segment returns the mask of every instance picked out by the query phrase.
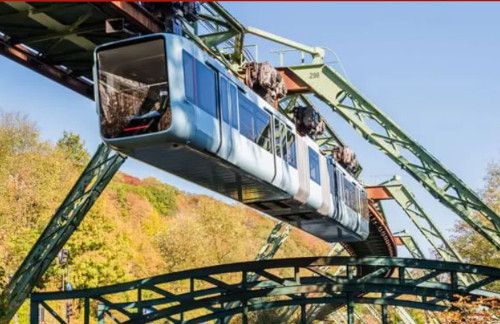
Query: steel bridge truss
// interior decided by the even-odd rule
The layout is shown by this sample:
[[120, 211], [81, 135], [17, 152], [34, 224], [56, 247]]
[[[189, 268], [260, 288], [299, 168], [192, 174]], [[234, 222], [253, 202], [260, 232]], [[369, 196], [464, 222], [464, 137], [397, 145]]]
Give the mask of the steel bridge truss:
[[[33, 293], [31, 297], [31, 324], [38, 323], [40, 305], [62, 323], [66, 323], [53, 304], [60, 300], [77, 299], [83, 301], [84, 322], [89, 323], [96, 313], [96, 304], [100, 304], [98, 316], [102, 319], [105, 313], [119, 323], [141, 323], [162, 319], [176, 323], [183, 322], [197, 323], [224, 318], [240, 314], [245, 324], [251, 312], [288, 306], [300, 307], [300, 322], [306, 323], [308, 305], [336, 303], [348, 304], [348, 322], [353, 324], [353, 308], [355, 303], [380, 305], [383, 309], [382, 314], [387, 314], [386, 307], [390, 305], [437, 311], [450, 309], [444, 302], [455, 299], [457, 294], [478, 297], [475, 293], [476, 289], [499, 279], [500, 275], [496, 268], [440, 261], [373, 257], [358, 259], [347, 257], [310, 257], [301, 258], [266, 260], [221, 265], [172, 273], [115, 285], [91, 289], [57, 292]], [[356, 269], [361, 266], [375, 266], [381, 269], [392, 269], [396, 276], [390, 277], [378, 277], [377, 272], [358, 277]], [[457, 274], [473, 273], [482, 278], [473, 285], [460, 285]], [[343, 276], [318, 270], [326, 266], [342, 267]], [[405, 272], [410, 269], [425, 270], [425, 275], [408, 277]], [[255, 275], [255, 280], [248, 280], [249, 275]], [[228, 304], [236, 305], [229, 309]]]

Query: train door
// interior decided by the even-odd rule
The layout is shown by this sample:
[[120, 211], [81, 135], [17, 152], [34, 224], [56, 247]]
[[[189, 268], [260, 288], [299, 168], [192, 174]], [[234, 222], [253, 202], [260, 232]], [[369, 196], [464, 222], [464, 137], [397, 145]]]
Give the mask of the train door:
[[229, 161], [229, 157], [233, 149], [233, 139], [231, 127], [231, 114], [232, 110], [230, 88], [230, 83], [227, 78], [221, 75], [219, 79], [219, 120], [220, 126], [221, 142], [217, 154], [222, 158]]
[[287, 172], [286, 151], [286, 128], [284, 124], [275, 117], [273, 121], [274, 128], [273, 137], [274, 137], [275, 157], [275, 176], [273, 180], [273, 184], [283, 189], [289, 181], [289, 176]]
[[239, 133], [239, 120], [238, 97], [238, 91], [236, 85], [230, 82], [229, 83], [229, 104], [230, 110], [229, 108], [230, 126], [230, 132], [231, 148], [229, 152], [229, 156], [228, 160], [234, 164], [236, 164], [236, 157], [237, 145], [236, 138], [239, 138], [240, 134]]
[[186, 92], [186, 99], [195, 106], [195, 115], [196, 131], [195, 136], [192, 140], [209, 151], [215, 153], [219, 149], [220, 143], [220, 127], [218, 119], [219, 115], [217, 107], [217, 98], [218, 94], [217, 85], [217, 74], [214, 69], [198, 60], [188, 53], [183, 51], [184, 72]]
[[332, 202], [332, 216], [335, 218], [339, 208], [338, 207], [339, 200], [337, 196], [337, 189], [338, 185], [337, 184], [336, 167], [334, 163], [331, 158], [328, 158], [327, 162], [329, 174], [330, 186], [330, 194]]

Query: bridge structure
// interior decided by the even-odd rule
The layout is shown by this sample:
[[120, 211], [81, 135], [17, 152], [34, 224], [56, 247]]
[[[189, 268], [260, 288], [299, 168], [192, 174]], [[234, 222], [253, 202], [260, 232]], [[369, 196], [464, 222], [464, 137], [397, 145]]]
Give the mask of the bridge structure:
[[[101, 144], [86, 168], [0, 296], [0, 323], [7, 323], [27, 298], [31, 299], [31, 323], [38, 323], [40, 306], [45, 309], [60, 323], [66, 322], [50, 305], [54, 300], [80, 299], [84, 302], [85, 324], [91, 320], [91, 300], [98, 301], [97, 315], [102, 321], [106, 313], [119, 322], [145, 322], [161, 318], [174, 322], [215, 320], [224, 323], [237, 313], [245, 322], [249, 312], [282, 307], [284, 321], [300, 311], [301, 322], [323, 318], [347, 305], [347, 322], [352, 323], [355, 315], [353, 304], [364, 303], [386, 323], [388, 305], [398, 306], [403, 315], [405, 306], [438, 312], [447, 309], [456, 295], [498, 297], [496, 293], [481, 288], [499, 279], [499, 269], [466, 264], [408, 189], [397, 178], [367, 188], [370, 200], [370, 235], [366, 241], [334, 244], [329, 257], [271, 260], [288, 235], [289, 226], [278, 223], [257, 255], [257, 261], [185, 271], [111, 286], [65, 292], [32, 293], [34, 287], [124, 161], [126, 157]], [[315, 107], [310, 97], [314, 97], [340, 116], [364, 138], [415, 179], [440, 202], [449, 208], [498, 249], [500, 245], [500, 218], [463, 182], [364, 96], [340, 74], [324, 62], [325, 49], [305, 45], [241, 23], [216, 2], [202, 3], [196, 22], [175, 16], [184, 34], [236, 74], [251, 57], [245, 46], [245, 37], [252, 34], [311, 56], [307, 63], [279, 68], [287, 85], [288, 95], [278, 105], [285, 115], [297, 104]], [[130, 37], [164, 31], [168, 23], [140, 4], [124, 2], [90, 3], [50, 3], [0, 2], [0, 54], [57, 82], [88, 98], [93, 99], [92, 65], [94, 48], [101, 44]], [[426, 260], [414, 241], [407, 234], [394, 235], [389, 228], [380, 201], [394, 199], [435, 250], [441, 261]], [[315, 140], [325, 151], [345, 144], [327, 122], [326, 132]], [[189, 289], [181, 294], [174, 294], [164, 287], [184, 280], [189, 282]], [[397, 259], [397, 245], [406, 245], [413, 259]], [[205, 313], [200, 318], [188, 313], [201, 310]], [[352, 257], [336, 257], [342, 250]], [[380, 313], [373, 305], [381, 305]], [[167, 10], [173, 4], [163, 4]], [[226, 275], [233, 280], [220, 279]]]

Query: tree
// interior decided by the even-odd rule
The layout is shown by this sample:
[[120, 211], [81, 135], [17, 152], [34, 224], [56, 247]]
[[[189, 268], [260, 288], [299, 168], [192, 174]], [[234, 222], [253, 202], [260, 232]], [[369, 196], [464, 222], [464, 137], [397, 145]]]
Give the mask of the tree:
[[[468, 225], [465, 222], [461, 221], [455, 225], [455, 236], [453, 236], [451, 241], [454, 246], [468, 263], [487, 265], [496, 267], [500, 267], [500, 254], [496, 248]], [[443, 323], [492, 323], [497, 320], [500, 316], [498, 301], [494, 299], [487, 299], [475, 301], [471, 301], [467, 298], [459, 297], [456, 301], [452, 303], [453, 308], [448, 312], [439, 313], [440, 318]], [[486, 204], [496, 213], [500, 213], [500, 163], [492, 163], [488, 167], [483, 190], [481, 192], [481, 197]], [[485, 288], [495, 291], [500, 291], [500, 283], [493, 283]]]
[[62, 136], [57, 142], [56, 147], [65, 153], [68, 158], [73, 161], [75, 165], [79, 166], [83, 166], [89, 161], [90, 157], [84, 146], [84, 143], [81, 139], [79, 135], [71, 132], [64, 131]]
[[[455, 226], [455, 235], [452, 239], [452, 243], [457, 249], [460, 254], [464, 257], [466, 261], [470, 263], [488, 265], [497, 267], [500, 266], [500, 254], [496, 248], [464, 222], [460, 221]], [[481, 192], [481, 198], [495, 213], [500, 214], [500, 163], [493, 163], [488, 166], [487, 173], [484, 179], [486, 184]]]

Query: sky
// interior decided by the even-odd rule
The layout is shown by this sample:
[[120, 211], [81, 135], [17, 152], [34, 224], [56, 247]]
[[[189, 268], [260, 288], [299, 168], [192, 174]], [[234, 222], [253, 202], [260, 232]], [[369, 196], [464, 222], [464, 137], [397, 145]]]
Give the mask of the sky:
[[[498, 96], [500, 89], [500, 18], [500, 3], [407, 3], [367, 3], [281, 2], [257, 3], [229, 2], [223, 4], [234, 16], [244, 23], [312, 46], [321, 46], [334, 51], [339, 57], [350, 82], [413, 138], [422, 145], [474, 190], [481, 190], [488, 163], [500, 160], [500, 110]], [[0, 56], [0, 110], [6, 112], [21, 112], [37, 123], [43, 139], [55, 142], [65, 130], [80, 134], [91, 153], [100, 142], [95, 104], [93, 102], [5, 58]], [[323, 105], [322, 110], [336, 131], [357, 154], [364, 169], [362, 178], [366, 184], [377, 184], [399, 174], [404, 184], [416, 195], [417, 199], [441, 229], [449, 236], [458, 217], [428, 194], [421, 186], [383, 154], [359, 136], [342, 118], [330, 112]], [[121, 170], [139, 177], [154, 176], [187, 192], [210, 194], [218, 199], [230, 201], [205, 189], [142, 163], [128, 159]], [[384, 206], [392, 231], [405, 229], [413, 235], [428, 254], [429, 247], [417, 230], [394, 202], [385, 202]], [[259, 59], [278, 64], [278, 56], [272, 52], [283, 46], [248, 37], [249, 44], [257, 44]], [[298, 64], [298, 56], [292, 53], [285, 56], [285, 64]], [[326, 61], [341, 70], [334, 56], [327, 52]]]

